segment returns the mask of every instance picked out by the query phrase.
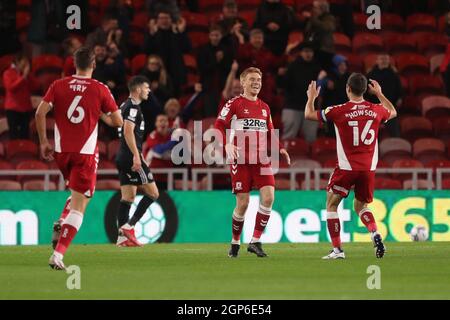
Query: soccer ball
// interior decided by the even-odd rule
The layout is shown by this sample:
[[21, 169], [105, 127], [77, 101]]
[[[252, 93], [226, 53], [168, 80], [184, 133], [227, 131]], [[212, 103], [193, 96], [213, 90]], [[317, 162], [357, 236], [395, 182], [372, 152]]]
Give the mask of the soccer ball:
[[417, 225], [413, 227], [410, 232], [410, 236], [412, 241], [425, 241], [427, 240], [429, 235], [428, 232], [428, 231], [424, 226], [420, 225]]
[[[146, 212], [140, 220], [135, 226], [135, 234], [138, 241], [143, 244], [154, 243], [160, 238], [165, 228], [166, 219], [164, 212], [162, 208], [158, 203], [154, 202], [147, 210]], [[132, 216], [137, 207], [137, 205], [142, 198], [142, 196], [137, 196], [135, 200], [130, 209], [130, 216]]]

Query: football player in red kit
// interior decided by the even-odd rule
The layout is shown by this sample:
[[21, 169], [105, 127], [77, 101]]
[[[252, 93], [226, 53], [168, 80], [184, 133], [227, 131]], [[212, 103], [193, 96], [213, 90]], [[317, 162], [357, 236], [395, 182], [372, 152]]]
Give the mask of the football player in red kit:
[[[83, 47], [74, 52], [74, 58], [77, 71], [75, 75], [57, 80], [50, 86], [36, 112], [36, 121], [40, 144], [41, 157], [49, 161], [54, 158], [67, 183], [68, 187], [71, 191], [70, 210], [61, 227], [61, 233], [55, 249], [49, 260], [49, 265], [54, 269], [65, 269], [63, 257], [69, 245], [80, 228], [87, 205], [95, 190], [98, 161], [97, 137], [98, 131], [98, 122], [100, 118], [110, 126], [119, 127], [123, 124], [122, 116], [107, 86], [91, 78], [95, 65], [95, 57], [91, 49]], [[46, 115], [51, 109], [55, 118], [55, 143], [54, 148], [49, 142], [46, 135]]]
[[[274, 198], [274, 178], [271, 164], [267, 156], [263, 159], [269, 143], [274, 134], [274, 129], [271, 118], [269, 106], [258, 98], [262, 82], [262, 72], [257, 68], [250, 67], [241, 72], [240, 79], [244, 93], [231, 99], [222, 107], [215, 124], [215, 128], [221, 131], [227, 157], [231, 163], [232, 190], [236, 195], [236, 205], [232, 218], [232, 239], [229, 257], [237, 257], [240, 246], [240, 239], [245, 215], [249, 202], [250, 196], [249, 192], [255, 187], [260, 190], [260, 203], [256, 218], [253, 236], [247, 250], [259, 257], [266, 257], [267, 255], [262, 248], [260, 238], [269, 220]], [[276, 139], [279, 152], [285, 157], [288, 164], [290, 164], [289, 156]], [[227, 131], [231, 131], [233, 137], [227, 140]], [[248, 133], [250, 137], [248, 145], [245, 143]], [[260, 156], [255, 158], [255, 154]]]
[[376, 95], [381, 103], [375, 104], [365, 101], [363, 96], [367, 88], [367, 79], [363, 74], [353, 73], [348, 79], [346, 89], [349, 101], [343, 104], [329, 107], [318, 111], [314, 111], [314, 103], [321, 89], [317, 87], [315, 81], [311, 82], [307, 91], [308, 100], [305, 111], [305, 119], [324, 121], [333, 121], [336, 133], [336, 142], [338, 163], [330, 178], [327, 188], [327, 225], [333, 246], [333, 250], [322, 259], [344, 259], [345, 255], [341, 247], [340, 232], [341, 228], [337, 210], [338, 206], [342, 199], [348, 196], [350, 189], [354, 187], [355, 198], [354, 203], [354, 209], [370, 233], [375, 249], [376, 258], [383, 258], [385, 249], [381, 236], [377, 231], [377, 226], [373, 214], [368, 206], [373, 200], [375, 172], [378, 160], [378, 143], [377, 139], [380, 125], [395, 117], [397, 113], [391, 102], [383, 95], [380, 85], [374, 80], [370, 80], [369, 88], [371, 93]]

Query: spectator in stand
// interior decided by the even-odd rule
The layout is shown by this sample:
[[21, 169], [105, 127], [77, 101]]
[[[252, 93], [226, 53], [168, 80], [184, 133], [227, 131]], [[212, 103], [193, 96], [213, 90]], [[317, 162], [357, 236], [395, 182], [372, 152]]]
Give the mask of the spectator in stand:
[[265, 36], [267, 49], [268, 48], [274, 55], [279, 56], [283, 54], [287, 44], [289, 32], [291, 31], [295, 23], [295, 16], [293, 11], [279, 0], [263, 0], [257, 10], [256, 19], [253, 28], [257, 28], [263, 30]]
[[220, 101], [218, 110], [221, 110], [222, 106], [230, 99], [239, 95], [242, 93], [242, 87], [240, 81], [236, 76], [239, 69], [239, 64], [235, 61], [234, 60], [226, 81], [225, 86], [222, 91], [222, 96], [221, 101]]
[[[396, 107], [398, 109], [402, 102], [402, 88], [401, 81], [396, 69], [390, 64], [390, 57], [388, 53], [383, 53], [378, 55], [376, 64], [371, 71], [367, 73], [367, 78], [375, 80], [379, 83], [386, 98], [393, 103]], [[398, 118], [393, 118], [385, 124], [391, 137], [400, 137], [400, 130]], [[378, 99], [375, 96], [368, 94], [366, 99], [375, 103], [379, 103]]]
[[116, 99], [118, 98], [120, 94], [125, 90], [125, 84], [126, 80], [125, 78], [126, 70], [123, 58], [114, 42], [108, 48], [102, 44], [95, 44], [94, 51], [96, 62], [96, 66], [93, 73], [93, 78], [107, 85]]
[[176, 22], [181, 18], [180, 10], [177, 3], [177, 0], [151, 0], [149, 4], [149, 11], [152, 18], [155, 19], [157, 18], [159, 12], [165, 12], [169, 13], [173, 21]]
[[274, 93], [274, 76], [281, 61], [281, 59], [277, 60], [276, 56], [272, 54], [272, 52], [265, 47], [265, 36], [261, 29], [252, 29], [250, 32], [249, 42], [239, 46], [237, 58], [240, 68], [240, 70], [244, 70], [249, 67], [256, 67], [260, 69], [263, 74], [262, 79], [263, 83], [260, 95], [261, 99], [270, 104], [273, 99]]
[[185, 31], [186, 29], [186, 22], [184, 18], [181, 18], [174, 24], [170, 12], [166, 11], [162, 11], [158, 13], [156, 21], [154, 19], [150, 19], [148, 26], [149, 31], [144, 42], [144, 52], [148, 54], [155, 54], [160, 56], [164, 61], [164, 63], [173, 81], [175, 97], [179, 97], [181, 93], [181, 86], [187, 82], [187, 70], [184, 64], [183, 55], [191, 50], [191, 43]]
[[221, 90], [223, 89], [233, 58], [232, 49], [222, 42], [222, 31], [220, 26], [216, 25], [211, 25], [209, 33], [209, 43], [199, 48], [197, 58], [200, 77], [200, 81], [205, 92], [204, 97], [204, 102], [203, 117], [215, 117], [217, 114], [217, 109], [220, 99]]
[[238, 47], [239, 43], [244, 43], [246, 38], [248, 38], [249, 28], [248, 24], [245, 19], [238, 16], [238, 8], [237, 3], [233, 0], [225, 0], [223, 4], [222, 14], [221, 18], [218, 22], [218, 25], [222, 28], [223, 36], [223, 41], [233, 48], [233, 51], [236, 52]]
[[303, 15], [307, 18], [304, 35], [306, 40], [312, 42], [315, 50], [316, 58], [322, 66], [327, 72], [331, 72], [333, 65], [332, 59], [335, 52], [333, 34], [336, 30], [336, 24], [335, 17], [330, 12], [330, 8], [329, 3], [325, 0], [317, 0], [313, 2], [313, 7], [312, 12], [305, 11]]
[[174, 97], [174, 92], [172, 80], [165, 67], [162, 59], [157, 55], [149, 55], [147, 59], [147, 65], [140, 73], [148, 78], [150, 82], [150, 88], [153, 93], [157, 98], [162, 105], [164, 105], [168, 99]]
[[315, 80], [319, 80], [325, 77], [325, 72], [321, 72], [321, 66], [314, 59], [314, 55], [313, 44], [308, 42], [303, 42], [297, 48], [293, 49], [298, 55], [296, 59], [288, 65], [285, 75], [279, 76], [279, 87], [285, 88], [285, 98], [286, 96], [285, 106], [282, 112], [283, 133], [282, 139], [296, 138], [299, 130], [302, 129], [303, 134], [306, 141], [312, 142], [316, 139], [318, 124], [314, 121], [304, 119], [304, 111], [307, 100], [306, 91], [311, 81]]
[[108, 47], [113, 41], [125, 57], [127, 52], [126, 38], [123, 37], [123, 32], [118, 26], [118, 20], [116, 16], [110, 12], [106, 11], [103, 17], [101, 25], [94, 31], [88, 35], [85, 44], [85, 46], [93, 48], [97, 43]]
[[65, 58], [63, 69], [63, 77], [68, 76], [70, 76], [76, 73], [73, 56], [74, 52], [82, 46], [82, 43], [78, 37], [74, 36], [69, 36], [63, 41], [62, 45], [64, 50]]
[[[171, 138], [172, 130], [169, 125], [169, 120], [167, 115], [161, 114], [157, 116], [155, 124], [155, 130], [151, 132], [147, 139], [143, 152], [145, 159], [149, 164], [149, 168], [172, 168], [174, 165], [171, 159], [171, 150], [179, 141], [172, 141]], [[167, 189], [167, 175], [161, 174], [153, 174], [154, 179], [157, 183], [159, 189]]]
[[191, 97], [182, 109], [178, 100], [174, 98], [168, 100], [164, 106], [164, 113], [168, 116], [169, 126], [172, 129], [182, 128], [186, 128], [188, 121], [192, 118], [194, 109], [200, 97], [202, 90], [202, 86], [199, 82], [194, 85], [195, 93]]
[[3, 82], [5, 90], [5, 107], [10, 139], [29, 139], [29, 123], [33, 110], [31, 100], [32, 80], [30, 72], [30, 63], [27, 57], [24, 53], [19, 53], [15, 55], [12, 65], [3, 73]]
[[[348, 101], [348, 98], [346, 94], [346, 84], [350, 74], [348, 70], [348, 62], [346, 57], [339, 55], [335, 55], [333, 59], [334, 68], [331, 73], [327, 75], [327, 77], [317, 82], [317, 85], [321, 87], [321, 92], [319, 93], [323, 96], [323, 101], [322, 105], [326, 107], [331, 106], [342, 104]], [[326, 128], [328, 136], [334, 137], [335, 133], [334, 126], [332, 122], [327, 122], [327, 126]]]

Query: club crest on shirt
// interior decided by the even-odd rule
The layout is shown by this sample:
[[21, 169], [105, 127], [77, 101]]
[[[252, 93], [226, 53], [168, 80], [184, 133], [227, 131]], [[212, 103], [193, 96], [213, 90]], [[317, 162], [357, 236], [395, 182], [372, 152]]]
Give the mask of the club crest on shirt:
[[137, 109], [131, 108], [130, 111], [130, 116], [132, 117], [136, 117], [137, 113]]
[[265, 117], [267, 117], [267, 111], [264, 109], [262, 109], [262, 115]]

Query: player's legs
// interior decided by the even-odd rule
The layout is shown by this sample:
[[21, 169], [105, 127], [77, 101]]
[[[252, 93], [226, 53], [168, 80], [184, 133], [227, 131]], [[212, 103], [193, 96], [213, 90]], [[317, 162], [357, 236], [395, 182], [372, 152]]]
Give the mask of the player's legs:
[[67, 199], [63, 209], [58, 220], [53, 223], [52, 241], [52, 245], [53, 249], [55, 249], [61, 233], [61, 228], [63, 223], [70, 211], [70, 203], [71, 197], [70, 195]]
[[118, 227], [119, 229], [118, 233], [117, 246], [142, 246], [137, 240], [135, 236], [134, 230], [134, 226], [129, 225], [129, 212], [132, 205], [135, 199], [137, 191], [137, 185], [121, 185], [121, 199], [119, 207], [118, 220]]
[[156, 183], [152, 181], [152, 183], [145, 184], [139, 187], [144, 193], [144, 195], [141, 200], [140, 200], [134, 213], [130, 220], [128, 222], [129, 225], [134, 227], [136, 223], [140, 220], [147, 210], [152, 203], [157, 200], [159, 196], [159, 192]]
[[232, 219], [232, 235], [231, 246], [229, 251], [228, 256], [232, 258], [237, 258], [240, 247], [240, 240], [244, 222], [245, 216], [246, 211], [248, 207], [250, 196], [251, 195], [247, 192], [243, 193], [236, 193], [236, 205], [233, 212]]
[[341, 247], [341, 242], [340, 235], [341, 227], [340, 222], [337, 211], [339, 205], [343, 197], [339, 194], [328, 191], [327, 194], [326, 204], [327, 214], [327, 226], [330, 236], [332, 242], [333, 248], [328, 255], [323, 257], [323, 259], [341, 259], [346, 257]]

